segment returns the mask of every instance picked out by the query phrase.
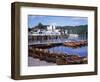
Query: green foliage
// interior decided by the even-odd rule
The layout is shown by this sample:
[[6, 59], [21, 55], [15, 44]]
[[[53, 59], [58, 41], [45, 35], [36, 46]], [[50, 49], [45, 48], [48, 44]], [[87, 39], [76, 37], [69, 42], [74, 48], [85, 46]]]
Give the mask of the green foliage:
[[40, 29], [43, 29], [44, 28], [42, 23], [40, 23], [36, 26]]
[[60, 27], [62, 26], [57, 26], [57, 29], [63, 30], [67, 30], [69, 34], [84, 34], [88, 32], [88, 27], [87, 29], [88, 25], [81, 25], [79, 26], [64, 26]]

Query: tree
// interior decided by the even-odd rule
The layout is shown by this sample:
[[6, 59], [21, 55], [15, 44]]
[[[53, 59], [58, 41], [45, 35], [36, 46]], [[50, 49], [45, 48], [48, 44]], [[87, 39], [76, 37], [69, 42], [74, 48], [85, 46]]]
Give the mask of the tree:
[[31, 30], [31, 28], [28, 28], [28, 32], [32, 31]]
[[44, 29], [43, 25], [44, 24], [40, 23], [39, 22], [38, 27], [40, 30]]

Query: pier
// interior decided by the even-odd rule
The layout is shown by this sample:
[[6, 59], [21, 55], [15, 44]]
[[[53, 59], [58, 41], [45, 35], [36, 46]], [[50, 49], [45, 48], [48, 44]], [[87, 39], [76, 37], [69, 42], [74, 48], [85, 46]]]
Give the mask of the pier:
[[72, 41], [68, 42], [70, 41], [66, 42], [62, 41], [56, 42], [47, 42], [37, 43], [39, 42], [34, 43], [30, 43], [27, 45], [32, 46], [39, 48], [49, 48], [61, 45], [68, 47], [76, 48], [84, 46], [87, 46], [88, 44], [89, 43], [85, 40], [81, 40], [79, 41]]
[[69, 35], [67, 34], [60, 34], [62, 35], [56, 34], [29, 34], [28, 36], [28, 40], [31, 41], [31, 40], [34, 41], [41, 41], [50, 40], [59, 39], [68, 38]]

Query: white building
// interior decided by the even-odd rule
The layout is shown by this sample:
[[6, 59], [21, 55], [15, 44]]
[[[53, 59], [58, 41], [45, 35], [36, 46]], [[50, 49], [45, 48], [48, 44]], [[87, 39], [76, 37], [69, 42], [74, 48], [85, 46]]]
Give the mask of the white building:
[[69, 34], [69, 38], [78, 38], [80, 36], [77, 34]]
[[48, 31], [52, 31], [56, 30], [56, 29], [55, 25], [51, 25], [47, 26], [47, 28]]
[[50, 25], [46, 27], [48, 28], [47, 29], [46, 34], [53, 35], [60, 35], [60, 33], [58, 29], [57, 30], [55, 25]]
[[[42, 30], [42, 32], [39, 28], [36, 32], [32, 32], [30, 35], [34, 36], [35, 35], [61, 35], [61, 33], [59, 29], [56, 29], [56, 25], [52, 24], [47, 26], [47, 30]], [[65, 34], [67, 34], [68, 33], [66, 29]]]

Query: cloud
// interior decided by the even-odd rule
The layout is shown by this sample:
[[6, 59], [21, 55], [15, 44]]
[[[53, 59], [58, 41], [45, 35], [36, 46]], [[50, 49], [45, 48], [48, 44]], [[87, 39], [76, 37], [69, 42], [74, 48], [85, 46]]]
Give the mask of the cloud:
[[71, 17], [73, 18], [69, 18], [72, 20], [87, 20], [87, 17]]
[[28, 16], [32, 19], [37, 18], [44, 18], [46, 16], [36, 15], [30, 15]]
[[57, 24], [53, 22], [54, 23], [49, 24], [52, 25], [57, 25]]

